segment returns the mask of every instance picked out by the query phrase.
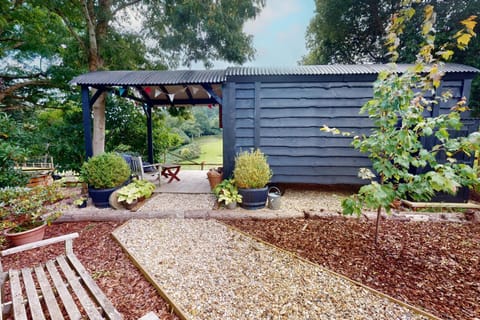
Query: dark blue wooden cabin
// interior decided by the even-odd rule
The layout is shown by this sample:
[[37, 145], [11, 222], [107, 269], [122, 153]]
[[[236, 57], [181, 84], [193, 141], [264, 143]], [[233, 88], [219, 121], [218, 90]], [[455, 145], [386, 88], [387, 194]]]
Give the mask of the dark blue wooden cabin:
[[[379, 72], [388, 66], [382, 65], [321, 65], [317, 66], [303, 66], [286, 69], [252, 68], [240, 67], [226, 69], [225, 82], [222, 89], [223, 101], [223, 133], [224, 171], [227, 176], [233, 172], [235, 155], [240, 151], [259, 147], [267, 156], [274, 174], [272, 179], [273, 183], [353, 184], [366, 184], [357, 176], [359, 168], [372, 166], [368, 158], [351, 147], [351, 137], [344, 137], [320, 131], [321, 126], [325, 125], [358, 134], [369, 134], [372, 124], [367, 115], [360, 115], [359, 111], [362, 105], [373, 97], [373, 84]], [[448, 64], [445, 68], [446, 74], [440, 91], [449, 90], [453, 93], [452, 101], [432, 106], [432, 115], [449, 112], [450, 107], [463, 96], [469, 98], [472, 80], [479, 70], [468, 66], [453, 64]], [[478, 123], [465, 114], [465, 134], [478, 130]], [[405, 70], [407, 66], [399, 65], [399, 71]]]
[[[385, 70], [387, 65], [319, 65], [315, 66], [301, 66], [285, 69], [236, 67], [223, 70], [133, 71], [105, 71], [93, 72], [78, 76], [69, 83], [81, 85], [84, 119], [86, 154], [87, 158], [92, 155], [90, 130], [91, 126], [91, 107], [102, 91], [131, 99], [143, 105], [147, 119], [149, 154], [149, 161], [153, 161], [151, 109], [156, 106], [182, 106], [216, 104], [220, 105], [223, 128], [223, 164], [226, 177], [233, 172], [235, 155], [242, 150], [260, 148], [267, 156], [274, 173], [272, 183], [355, 184], [363, 184], [367, 181], [359, 179], [357, 175], [359, 168], [371, 166], [368, 158], [351, 147], [351, 138], [321, 132], [320, 128], [324, 125], [359, 134], [371, 132], [372, 124], [366, 115], [359, 115], [360, 107], [372, 97], [372, 85], [381, 70]], [[465, 65], [449, 64], [444, 67], [446, 75], [439, 91], [450, 90], [453, 94], [452, 101], [432, 106], [432, 115], [448, 112], [453, 103], [464, 96], [468, 99], [472, 80], [479, 70]], [[466, 135], [478, 129], [478, 122], [465, 114], [463, 131], [458, 133]], [[97, 89], [96, 93], [90, 96], [90, 88]], [[399, 65], [399, 72], [408, 66]], [[473, 159], [459, 159], [470, 163]], [[434, 141], [424, 141], [428, 145]]]

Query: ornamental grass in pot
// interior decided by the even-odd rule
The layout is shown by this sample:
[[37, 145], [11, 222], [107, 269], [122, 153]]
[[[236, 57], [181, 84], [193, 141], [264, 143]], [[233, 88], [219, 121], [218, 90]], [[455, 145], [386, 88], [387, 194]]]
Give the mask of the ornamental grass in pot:
[[8, 187], [0, 189], [0, 226], [4, 235], [14, 246], [36, 241], [43, 239], [46, 226], [61, 215], [60, 209], [51, 206], [64, 198], [59, 184], [54, 184], [47, 186], [38, 186], [33, 188], [13, 187]]
[[80, 176], [82, 181], [88, 184], [88, 192], [95, 206], [101, 208], [105, 208], [109, 207], [109, 198], [111, 193], [123, 185], [129, 180], [131, 173], [130, 168], [124, 159], [118, 153], [104, 153], [92, 157], [82, 165]]
[[239, 194], [242, 195], [242, 200], [241, 207], [247, 209], [259, 209], [265, 207], [268, 193], [268, 189], [267, 185], [272, 176], [272, 171], [267, 161], [267, 157], [258, 149], [240, 152], [236, 157], [235, 162], [234, 175], [235, 183], [238, 188]]

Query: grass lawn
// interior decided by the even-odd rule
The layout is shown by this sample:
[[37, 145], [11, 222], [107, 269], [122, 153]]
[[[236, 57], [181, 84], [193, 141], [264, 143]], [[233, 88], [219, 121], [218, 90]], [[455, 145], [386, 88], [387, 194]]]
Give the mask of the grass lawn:
[[[203, 136], [195, 139], [194, 142], [200, 145], [201, 150], [201, 154], [199, 158], [198, 158], [193, 161], [200, 163], [203, 161], [206, 163], [205, 169], [207, 169], [218, 166], [221, 166], [223, 162], [223, 154], [222, 135], [218, 135], [214, 136]], [[195, 170], [199, 170], [201, 168], [197, 165], [188, 166], [190, 165], [182, 165], [182, 168]]]

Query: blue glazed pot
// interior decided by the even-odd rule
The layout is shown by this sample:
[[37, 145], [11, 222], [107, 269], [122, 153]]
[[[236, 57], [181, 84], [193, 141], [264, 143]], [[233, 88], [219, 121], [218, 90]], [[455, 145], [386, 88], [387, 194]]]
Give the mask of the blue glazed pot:
[[238, 191], [241, 196], [242, 194], [242, 201], [240, 204], [241, 207], [248, 210], [252, 210], [261, 209], [265, 207], [267, 199], [268, 193], [268, 187], [257, 189], [245, 189], [239, 188]]
[[89, 195], [92, 199], [93, 204], [98, 208], [108, 208], [109, 206], [109, 198], [112, 193], [116, 190], [118, 189], [118, 187], [114, 188], [104, 189], [96, 189], [92, 188], [88, 188]]

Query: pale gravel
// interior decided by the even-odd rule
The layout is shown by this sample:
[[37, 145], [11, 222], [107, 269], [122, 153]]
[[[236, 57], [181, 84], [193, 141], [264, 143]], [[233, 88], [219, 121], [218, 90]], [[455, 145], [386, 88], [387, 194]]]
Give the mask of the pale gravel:
[[169, 219], [159, 220], [133, 220], [114, 231], [114, 235], [163, 290], [185, 314], [190, 319], [424, 319], [424, 317], [407, 308], [327, 271], [319, 266], [297, 258], [290, 254], [249, 237], [213, 220]]
[[210, 210], [214, 208], [215, 201], [215, 197], [212, 193], [208, 194], [189, 194], [167, 193], [159, 193], [154, 195], [154, 198], [148, 201], [138, 210], [139, 212], [160, 211], [167, 211], [190, 210]]
[[[280, 199], [282, 211], [293, 211], [303, 213], [307, 212], [313, 214], [322, 212], [337, 213], [341, 213], [341, 200], [353, 193], [346, 191], [327, 191], [309, 190], [287, 189]], [[214, 194], [189, 194], [167, 193], [160, 193], [150, 200], [137, 211], [141, 212], [156, 211], [189, 210], [207, 210], [216, 208], [215, 204], [216, 200]], [[270, 211], [267, 207], [260, 210]]]

